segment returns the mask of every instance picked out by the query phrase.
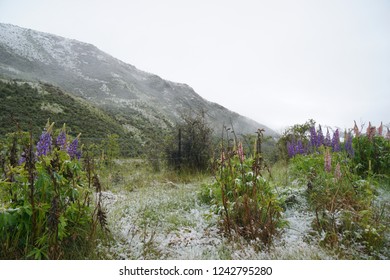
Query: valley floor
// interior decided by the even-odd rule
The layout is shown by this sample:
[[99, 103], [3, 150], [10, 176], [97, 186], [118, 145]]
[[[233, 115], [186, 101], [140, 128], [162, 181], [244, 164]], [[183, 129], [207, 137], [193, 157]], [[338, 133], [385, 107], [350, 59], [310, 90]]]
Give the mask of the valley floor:
[[[308, 208], [303, 189], [293, 185], [288, 189], [293, 200], [284, 213], [284, 217], [289, 224], [268, 250], [257, 249], [256, 243], [250, 243], [240, 238], [227, 238], [220, 232], [218, 223], [220, 218], [211, 207], [200, 202], [197, 195], [200, 190], [201, 184], [211, 180], [210, 178], [200, 178], [187, 183], [183, 182], [175, 183], [166, 178], [147, 175], [143, 170], [126, 174], [123, 170], [134, 168], [134, 162], [119, 162], [122, 172], [116, 173], [117, 179], [110, 178], [117, 183], [103, 193], [104, 200], [113, 239], [108, 244], [99, 246], [99, 251], [108, 258], [115, 259], [214, 259], [338, 259], [341, 255], [319, 246], [321, 237], [311, 233], [311, 223], [314, 214]], [[389, 259], [388, 255], [379, 257]], [[357, 258], [367, 258], [367, 256], [358, 256]], [[390, 194], [386, 191], [387, 199]], [[346, 255], [351, 256], [352, 252]]]

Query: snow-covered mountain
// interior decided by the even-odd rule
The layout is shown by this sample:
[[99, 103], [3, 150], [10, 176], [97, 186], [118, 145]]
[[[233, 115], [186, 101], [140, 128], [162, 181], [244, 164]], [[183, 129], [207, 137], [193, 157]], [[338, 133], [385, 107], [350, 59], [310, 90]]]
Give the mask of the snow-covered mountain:
[[3, 77], [46, 82], [59, 87], [69, 93], [79, 96], [100, 107], [115, 113], [118, 120], [127, 130], [140, 129], [134, 127], [134, 118], [141, 118], [148, 121], [153, 125], [164, 127], [179, 120], [181, 114], [190, 110], [204, 112], [211, 126], [219, 131], [224, 123], [228, 125], [232, 123], [237, 133], [254, 133], [259, 128], [265, 128], [268, 135], [275, 135], [273, 131], [263, 125], [229, 110], [215, 103], [209, 102], [196, 93], [190, 86], [165, 80], [156, 75], [144, 72], [107, 54], [90, 44], [8, 24], [0, 24], [0, 73]]

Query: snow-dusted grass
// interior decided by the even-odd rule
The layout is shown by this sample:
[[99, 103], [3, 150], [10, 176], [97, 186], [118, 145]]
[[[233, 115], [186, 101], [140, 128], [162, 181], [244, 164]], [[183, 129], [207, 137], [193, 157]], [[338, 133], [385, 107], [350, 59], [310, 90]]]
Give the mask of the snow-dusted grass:
[[[203, 176], [188, 182], [168, 173], [152, 173], [139, 161], [121, 161], [114, 170], [120, 170], [119, 175], [111, 176], [111, 181], [117, 182], [110, 185], [106, 182], [109, 188], [103, 195], [108, 214], [113, 239], [109, 245], [98, 247], [108, 258], [119, 259], [336, 259], [340, 257], [333, 252], [324, 248], [319, 245], [321, 237], [314, 233], [311, 226], [314, 216], [306, 200], [306, 190], [297, 184], [284, 185], [287, 174], [284, 169], [279, 167], [274, 174], [274, 181], [280, 184], [277, 188], [281, 195], [287, 196], [288, 202], [283, 216], [289, 224], [277, 238], [269, 250], [260, 249], [256, 242], [248, 242], [239, 237], [226, 238], [220, 230], [219, 221], [220, 217], [210, 205], [202, 204], [198, 198], [201, 183], [213, 179]], [[388, 191], [384, 190], [383, 200], [390, 195]], [[119, 180], [113, 177], [119, 176]]]

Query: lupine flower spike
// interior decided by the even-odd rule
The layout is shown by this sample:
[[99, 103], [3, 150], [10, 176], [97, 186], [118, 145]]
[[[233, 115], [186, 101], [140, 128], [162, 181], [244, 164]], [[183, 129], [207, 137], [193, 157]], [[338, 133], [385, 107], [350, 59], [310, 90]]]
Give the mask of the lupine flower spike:
[[326, 136], [324, 141], [324, 145], [330, 147], [332, 143], [330, 137], [329, 129], [327, 127], [327, 131]]
[[317, 147], [319, 147], [324, 144], [324, 137], [321, 126], [319, 126], [319, 129], [317, 135]]
[[354, 121], [354, 130], [353, 128], [355, 135], [355, 137], [358, 137], [360, 134], [359, 129], [356, 123], [356, 121]]
[[54, 125], [54, 121], [42, 134], [37, 144], [37, 156], [47, 155], [50, 151], [51, 149], [52, 141], [51, 132]]
[[326, 149], [326, 151], [324, 157], [324, 168], [326, 172], [330, 172], [331, 170], [331, 157], [329, 149]]
[[311, 145], [313, 148], [317, 146], [317, 134], [314, 126], [310, 128], [310, 141]]
[[295, 154], [294, 149], [294, 145], [290, 142], [288, 142], [287, 145], [287, 149], [289, 157], [292, 158]]
[[67, 139], [66, 130], [65, 124], [64, 124], [62, 129], [56, 140], [56, 144], [60, 149], [61, 150], [66, 150], [67, 143]]
[[305, 152], [305, 150], [303, 144], [301, 140], [298, 140], [296, 150], [298, 154], [304, 154]]
[[371, 129], [371, 123], [370, 121], [366, 131], [366, 135], [369, 136]]
[[244, 155], [242, 143], [240, 142], [238, 145], [238, 147], [237, 152], [241, 162], [245, 161], [244, 160]]
[[332, 141], [331, 145], [332, 144], [333, 151], [336, 152], [340, 151], [340, 144], [339, 131], [337, 128], [333, 135]]
[[372, 126], [371, 127], [371, 122], [369, 122], [369, 127], [368, 125], [367, 131], [366, 133], [368, 138], [369, 138], [371, 141], [376, 132], [376, 127]]
[[73, 159], [75, 158], [80, 159], [81, 155], [81, 151], [79, 149], [78, 151], [78, 146], [79, 138], [81, 134], [81, 132], [72, 142], [69, 146], [67, 150], [70, 157]]
[[338, 180], [340, 180], [342, 176], [342, 175], [339, 163], [338, 162], [335, 168], [335, 178]]
[[381, 124], [378, 128], [378, 135], [381, 136], [382, 136], [383, 132], [383, 124], [381, 121]]

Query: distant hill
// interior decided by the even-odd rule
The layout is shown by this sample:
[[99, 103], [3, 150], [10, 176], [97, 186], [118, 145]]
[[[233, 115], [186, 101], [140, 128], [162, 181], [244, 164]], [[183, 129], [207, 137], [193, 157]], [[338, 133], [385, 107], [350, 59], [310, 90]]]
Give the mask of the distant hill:
[[[228, 125], [232, 123], [236, 132], [244, 134], [256, 132], [258, 128], [265, 128], [267, 135], [277, 135], [271, 129], [250, 119], [233, 112], [215, 103], [210, 102], [201, 97], [190, 86], [165, 80], [156, 75], [144, 72], [107, 54], [90, 44], [28, 29], [18, 27], [13, 25], [0, 23], [0, 75], [7, 78], [49, 83], [72, 95], [82, 98], [96, 108], [101, 109], [111, 117], [110, 121], [120, 125], [122, 131], [140, 138], [145, 138], [145, 133], [151, 133], [156, 130], [168, 128], [180, 120], [181, 114], [189, 111], [204, 112], [210, 126], [219, 132], [224, 124]], [[116, 124], [114, 130], [120, 130]]]

